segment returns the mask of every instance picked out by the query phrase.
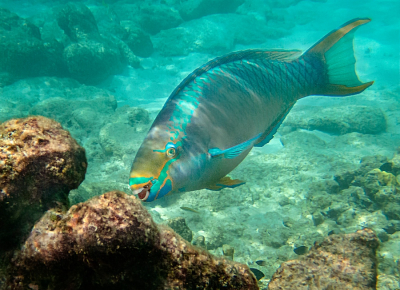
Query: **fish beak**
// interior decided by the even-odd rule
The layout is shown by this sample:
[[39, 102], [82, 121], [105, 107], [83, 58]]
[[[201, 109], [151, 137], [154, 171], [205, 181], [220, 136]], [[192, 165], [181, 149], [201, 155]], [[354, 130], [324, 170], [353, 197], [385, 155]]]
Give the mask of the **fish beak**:
[[151, 180], [149, 183], [148, 183], [144, 186], [140, 188], [134, 189], [132, 189], [132, 193], [138, 196], [142, 201], [146, 201], [149, 196], [151, 187], [153, 184]]
[[133, 194], [136, 195], [143, 201], [147, 200], [150, 194], [150, 193], [151, 188], [156, 181], [158, 180], [152, 177], [144, 177], [140, 178], [131, 177], [129, 183], [131, 189]]

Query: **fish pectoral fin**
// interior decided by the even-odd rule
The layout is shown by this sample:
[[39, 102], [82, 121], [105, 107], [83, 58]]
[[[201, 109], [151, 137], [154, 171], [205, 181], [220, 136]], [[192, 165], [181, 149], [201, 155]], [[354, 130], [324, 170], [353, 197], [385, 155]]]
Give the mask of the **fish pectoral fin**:
[[213, 157], [217, 157], [217, 156], [226, 158], [231, 159], [235, 158], [240, 155], [240, 154], [253, 146], [256, 141], [260, 138], [262, 134], [259, 134], [254, 137], [244, 142], [227, 149], [223, 150], [222, 150], [218, 148], [212, 148], [208, 151], [212, 158]]
[[230, 177], [226, 176], [217, 181], [216, 184], [211, 186], [207, 187], [207, 189], [215, 191], [218, 191], [224, 188], [234, 188], [239, 186], [245, 184], [245, 182], [241, 180], [237, 179], [231, 179]]

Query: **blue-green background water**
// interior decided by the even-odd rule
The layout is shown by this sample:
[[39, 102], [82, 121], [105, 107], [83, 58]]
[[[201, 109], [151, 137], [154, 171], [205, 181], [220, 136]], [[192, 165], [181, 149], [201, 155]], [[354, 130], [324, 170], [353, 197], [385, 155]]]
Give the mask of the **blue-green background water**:
[[[221, 8], [214, 10], [204, 1], [86, 1], [68, 2], [77, 5], [84, 4], [94, 16], [75, 19], [79, 31], [86, 30], [75, 39], [63, 30], [57, 15], [59, 7], [65, 7], [67, 1], [0, 1], [0, 5], [22, 18], [7, 25], [9, 18], [2, 18], [0, 57], [10, 59], [0, 63], [0, 121], [35, 114], [53, 118], [60, 122], [86, 150], [89, 163], [87, 176], [80, 188], [69, 194], [73, 204], [115, 188], [129, 192], [127, 183], [131, 163], [152, 121], [171, 92], [187, 74], [210, 59], [235, 50], [250, 48], [277, 48], [305, 50], [333, 29], [354, 18], [369, 17], [372, 21], [358, 30], [355, 37], [355, 47], [358, 75], [362, 81], [374, 80], [376, 84], [361, 94], [344, 98], [310, 97], [300, 100], [291, 112], [270, 144], [260, 149], [255, 149], [230, 176], [247, 181], [244, 186], [215, 193], [205, 190], [173, 195], [146, 205], [158, 223], [182, 215], [195, 236], [204, 236], [209, 250], [216, 255], [222, 255], [222, 244], [228, 244], [235, 248], [235, 260], [260, 269], [266, 275], [265, 284], [282, 262], [296, 257], [293, 249], [301, 245], [310, 246], [333, 230], [337, 232], [352, 232], [366, 226], [373, 228], [380, 236], [382, 244], [379, 250], [380, 264], [378, 282], [379, 289], [399, 289], [400, 221], [385, 212], [384, 206], [367, 209], [349, 198], [352, 193], [339, 191], [332, 177], [337, 173], [358, 168], [362, 157], [380, 155], [392, 158], [400, 144], [400, 38], [399, 1], [289, 0], [265, 0], [221, 1]], [[76, 43], [90, 48], [91, 54], [78, 56]], [[255, 260], [267, 260], [267, 266], [257, 266]], [[38, 31], [41, 37], [31, 41], [33, 31]], [[180, 207], [190, 207], [201, 213], [185, 211]], [[22, 50], [17, 45], [41, 49]], [[32, 23], [35, 27], [26, 32], [27, 23]], [[395, 204], [395, 210], [400, 210], [400, 204]], [[97, 25], [98, 32], [89, 23]]]

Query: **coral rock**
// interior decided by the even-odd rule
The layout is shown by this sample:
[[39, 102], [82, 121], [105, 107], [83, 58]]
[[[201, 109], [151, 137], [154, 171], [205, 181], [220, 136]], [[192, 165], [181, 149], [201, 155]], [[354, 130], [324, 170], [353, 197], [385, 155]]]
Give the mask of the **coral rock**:
[[126, 33], [122, 39], [128, 46], [133, 53], [138, 56], [146, 58], [150, 56], [154, 51], [152, 42], [149, 36], [143, 31], [138, 27], [134, 25], [131, 21], [123, 21], [122, 24]]
[[[64, 49], [63, 58], [70, 76], [83, 83], [90, 84], [94, 84], [103, 81], [110, 76], [121, 72], [129, 60], [127, 55], [120, 46], [120, 42], [115, 39], [105, 39], [100, 35], [96, 21], [92, 13], [85, 5], [78, 3], [70, 3], [55, 9], [58, 24], [73, 43], [72, 43]], [[131, 60], [133, 66], [135, 61]]]
[[272, 290], [279, 289], [361, 289], [365, 290], [370, 289], [376, 289], [377, 261], [375, 256], [377, 247], [379, 246], [379, 240], [373, 231], [369, 229], [360, 230], [353, 234], [342, 235], [332, 235], [328, 237], [322, 242], [315, 245], [311, 248], [308, 254], [298, 260], [285, 261], [273, 276], [269, 285], [268, 289]]
[[182, 17], [186, 22], [193, 19], [200, 18], [206, 15], [213, 14], [230, 13], [234, 12], [239, 6], [245, 2], [244, 0], [233, 0], [229, 1], [223, 0], [214, 1], [210, 0], [196, 0], [192, 1], [181, 1], [183, 2], [179, 10]]
[[193, 241], [193, 245], [195, 245], [202, 248], [206, 249], [205, 237], [201, 235], [200, 235]]
[[[187, 55], [192, 52], [211, 53], [217, 54], [221, 53], [225, 53], [233, 49], [235, 39], [233, 33], [227, 33], [225, 27], [221, 27], [219, 22], [215, 22], [216, 19], [211, 19], [206, 17], [199, 19], [184, 23], [178, 27], [164, 30], [159, 33], [152, 38], [155, 50], [163, 56], [172, 56]], [[175, 41], [179, 38], [179, 42]]]
[[59, 7], [55, 9], [57, 21], [60, 28], [64, 30], [65, 34], [72, 40], [76, 42], [82, 39], [97, 37], [99, 36], [99, 33], [96, 21], [93, 15], [89, 9], [84, 5], [80, 3], [70, 3], [63, 6]]
[[386, 131], [387, 127], [385, 115], [380, 108], [371, 106], [349, 105], [344, 105], [342, 106], [331, 106], [324, 108], [314, 107], [310, 106], [306, 108], [292, 112], [285, 121], [285, 125], [297, 128], [301, 128], [309, 130], [317, 130], [333, 134], [341, 135], [353, 132], [358, 132], [364, 134], [378, 134]]
[[50, 119], [38, 116], [24, 119], [14, 119], [0, 125], [0, 249], [4, 250], [14, 247], [31, 228], [44, 212], [50, 208], [68, 205], [68, 194], [70, 190], [77, 188], [84, 178], [87, 165], [84, 149], [70, 136], [69, 132], [63, 130], [60, 124]]
[[53, 210], [47, 212], [35, 226], [19, 255], [13, 261], [6, 284], [7, 289], [46, 289], [201, 289], [258, 289], [257, 282], [247, 266], [233, 262], [215, 258], [205, 251], [190, 245], [168, 227], [158, 227], [139, 200], [122, 192], [112, 191], [85, 202], [73, 206], [65, 213]]
[[397, 151], [394, 155], [393, 158], [386, 163], [382, 164], [383, 165], [379, 168], [383, 171], [385, 171], [393, 173], [395, 175], [400, 175], [400, 146], [399, 148], [398, 146]]
[[164, 30], [176, 27], [183, 22], [179, 14], [179, 12], [166, 5], [159, 5], [140, 5], [140, 12], [138, 16], [138, 21], [142, 29], [147, 32], [153, 35], [156, 34], [162, 30]]
[[192, 232], [189, 227], [188, 227], [184, 218], [182, 217], [178, 217], [168, 221], [168, 226], [170, 227], [184, 239], [189, 242], [191, 242], [193, 238], [193, 236]]
[[340, 189], [348, 189], [351, 183], [354, 179], [356, 175], [356, 172], [351, 170], [349, 171], [342, 171], [338, 173], [335, 174], [334, 179], [339, 185]]
[[64, 76], [66, 72], [61, 56], [63, 49], [63, 45], [54, 39], [43, 42], [39, 28], [33, 24], [4, 8], [0, 8], [0, 33], [1, 37], [0, 48], [0, 85], [3, 86], [11, 83], [19, 79], [36, 76], [51, 75]]
[[104, 80], [111, 75], [122, 71], [123, 68], [126, 63], [122, 56], [118, 46], [114, 45], [110, 42], [105, 40], [89, 40], [85, 41], [82, 41], [78, 43], [73, 43], [64, 49], [63, 58], [67, 66], [69, 72], [72, 77], [83, 83], [92, 84], [100, 82]]

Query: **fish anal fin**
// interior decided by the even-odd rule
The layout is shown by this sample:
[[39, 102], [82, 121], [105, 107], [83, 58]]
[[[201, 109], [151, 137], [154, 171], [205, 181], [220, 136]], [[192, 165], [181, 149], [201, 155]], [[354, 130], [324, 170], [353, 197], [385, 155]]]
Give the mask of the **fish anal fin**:
[[214, 191], [219, 191], [224, 187], [221, 186], [213, 185], [206, 188], [206, 189]]
[[256, 142], [254, 145], [254, 147], [262, 147], [268, 143], [274, 136], [280, 126], [290, 111], [293, 106], [292, 104], [288, 109], [281, 114], [275, 121], [261, 136]]
[[245, 182], [241, 180], [237, 179], [231, 179], [230, 177], [226, 176], [217, 181], [215, 185], [209, 186], [208, 185], [207, 189], [215, 191], [218, 191], [224, 188], [234, 188], [239, 186], [245, 184]]

